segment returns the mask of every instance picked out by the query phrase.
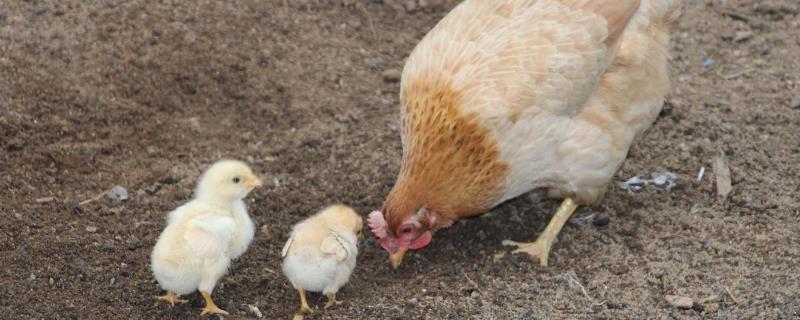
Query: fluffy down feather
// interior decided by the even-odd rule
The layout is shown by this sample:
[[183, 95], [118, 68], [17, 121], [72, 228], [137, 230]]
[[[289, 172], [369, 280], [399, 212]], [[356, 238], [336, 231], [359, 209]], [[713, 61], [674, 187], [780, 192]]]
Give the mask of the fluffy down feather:
[[327, 294], [334, 294], [347, 283], [355, 267], [358, 252], [357, 245], [357, 233], [361, 232], [363, 223], [361, 217], [350, 208], [340, 205], [327, 208], [294, 226], [290, 236], [282, 250], [283, 264], [283, 271], [295, 288]]

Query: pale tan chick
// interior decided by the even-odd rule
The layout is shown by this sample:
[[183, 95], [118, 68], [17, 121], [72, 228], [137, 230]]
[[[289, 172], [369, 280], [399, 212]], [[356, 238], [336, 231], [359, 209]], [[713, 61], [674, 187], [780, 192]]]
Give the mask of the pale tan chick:
[[339, 289], [347, 283], [356, 265], [357, 251], [357, 240], [363, 237], [362, 229], [363, 223], [362, 217], [349, 207], [342, 205], [333, 205], [295, 225], [282, 251], [283, 263], [282, 268], [284, 273], [299, 293], [301, 303], [300, 312], [304, 314], [312, 312], [306, 301], [306, 291], [321, 292], [328, 298], [326, 309], [339, 302], [335, 296]]
[[499, 0], [495, 1], [467, 0], [452, 10], [416, 47], [406, 63], [401, 82], [403, 160], [397, 181], [381, 210], [370, 214], [369, 225], [389, 254], [392, 265], [396, 267], [409, 249], [419, 249], [429, 244], [435, 230], [448, 226], [456, 220], [482, 213], [505, 201], [537, 188], [547, 188], [551, 196], [566, 199], [536, 243], [525, 244], [504, 242], [537, 257], [546, 266], [550, 247], [560, 229], [578, 205], [592, 204], [601, 200], [612, 177], [625, 158], [630, 146], [655, 120], [669, 90], [666, 24], [676, 18], [680, 0]]
[[253, 238], [255, 230], [254, 224], [248, 214], [243, 199], [250, 191], [262, 185], [261, 181], [245, 163], [233, 160], [222, 160], [214, 164], [201, 176], [193, 199], [168, 214], [167, 226], [158, 239], [151, 256], [152, 269], [157, 281], [168, 294], [157, 298], [172, 304], [187, 301], [179, 299], [180, 295], [188, 294], [198, 289], [207, 304], [200, 314], [229, 314], [214, 303], [211, 294], [218, 280], [226, 273], [231, 260], [239, 257], [245, 252]]

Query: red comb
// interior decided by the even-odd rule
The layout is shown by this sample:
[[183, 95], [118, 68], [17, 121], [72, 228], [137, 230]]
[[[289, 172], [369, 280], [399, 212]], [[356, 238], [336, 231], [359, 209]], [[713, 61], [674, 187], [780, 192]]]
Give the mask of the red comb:
[[387, 231], [388, 225], [384, 218], [383, 214], [379, 211], [374, 211], [369, 214], [367, 221], [368, 225], [375, 236], [379, 238], [383, 238], [387, 236], [388, 232]]

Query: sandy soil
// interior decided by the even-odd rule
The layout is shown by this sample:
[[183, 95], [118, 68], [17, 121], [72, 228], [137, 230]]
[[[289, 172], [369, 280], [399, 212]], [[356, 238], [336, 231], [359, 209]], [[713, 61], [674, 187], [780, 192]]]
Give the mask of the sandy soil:
[[[456, 1], [329, 0], [157, 1], [39, 1], [7, 0], [0, 3], [0, 312], [14, 319], [195, 319], [203, 303], [199, 295], [189, 295], [190, 303], [174, 307], [154, 305], [153, 296], [161, 293], [149, 269], [149, 255], [169, 210], [189, 198], [199, 171], [218, 158], [233, 157], [249, 161], [270, 184], [252, 194], [248, 203], [259, 230], [253, 245], [215, 289], [216, 301], [236, 319], [256, 318], [246, 305], [258, 306], [266, 319], [288, 319], [297, 307], [297, 297], [280, 272], [279, 252], [291, 225], [329, 203], [346, 202], [364, 214], [379, 206], [394, 181], [401, 153], [397, 121], [397, 83], [382, 79], [385, 70], [402, 68], [404, 57]], [[374, 245], [363, 249], [354, 278], [338, 295], [345, 303], [330, 311], [316, 310], [315, 319], [546, 319], [643, 318], [800, 319], [800, 134], [800, 4], [792, 0], [687, 0], [685, 13], [674, 30], [674, 91], [658, 122], [634, 148], [615, 182], [666, 170], [678, 174], [677, 186], [669, 191], [652, 188], [630, 193], [614, 186], [600, 206], [581, 209], [563, 231], [546, 269], [526, 257], [492, 257], [508, 250], [500, 245], [501, 239], [534, 239], [558, 204], [535, 192], [503, 205], [482, 217], [463, 221], [439, 233], [429, 248], [409, 255], [400, 270], [389, 271], [384, 251]], [[711, 163], [721, 151], [730, 163], [734, 188], [727, 202], [717, 200]], [[101, 194], [117, 184], [128, 188], [130, 199], [118, 204]], [[665, 302], [668, 294], [696, 299], [692, 309], [680, 309]], [[320, 308], [325, 298], [312, 294], [310, 302]], [[701, 182], [694, 181], [701, 166], [707, 169]], [[100, 194], [98, 201], [77, 204]]]

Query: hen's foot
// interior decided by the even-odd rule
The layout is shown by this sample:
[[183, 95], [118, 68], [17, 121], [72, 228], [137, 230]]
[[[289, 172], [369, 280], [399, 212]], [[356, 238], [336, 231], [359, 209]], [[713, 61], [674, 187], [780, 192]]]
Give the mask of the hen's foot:
[[552, 245], [555, 241], [561, 229], [577, 208], [577, 204], [570, 198], [565, 198], [546, 228], [534, 243], [523, 243], [509, 240], [505, 240], [501, 243], [506, 246], [516, 246], [517, 248], [511, 253], [526, 253], [533, 257], [538, 257], [541, 266], [547, 266], [549, 254]]
[[530, 243], [518, 242], [510, 240], [503, 240], [502, 243], [505, 246], [516, 246], [517, 248], [512, 251], [513, 254], [522, 253], [527, 253], [532, 257], [536, 257], [539, 261], [541, 266], [548, 266], [548, 258], [551, 245], [542, 239]]

